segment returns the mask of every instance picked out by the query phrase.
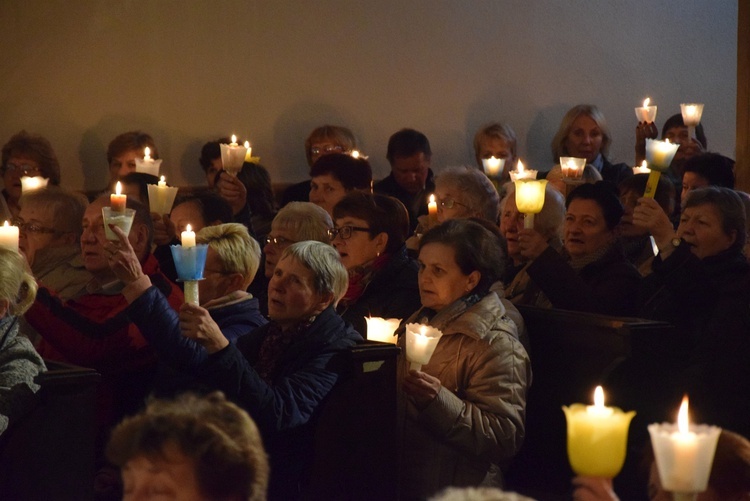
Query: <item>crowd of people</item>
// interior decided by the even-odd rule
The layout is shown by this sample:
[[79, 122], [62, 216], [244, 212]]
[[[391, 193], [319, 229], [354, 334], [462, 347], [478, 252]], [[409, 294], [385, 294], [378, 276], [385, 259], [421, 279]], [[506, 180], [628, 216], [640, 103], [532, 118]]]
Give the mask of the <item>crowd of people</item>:
[[[398, 366], [399, 490], [402, 500], [426, 499], [449, 487], [503, 487], [503, 472], [524, 442], [527, 395], [532, 385], [530, 338], [518, 305], [660, 320], [673, 324], [668, 350], [637, 364], [664, 375], [658, 385], [624, 363], [612, 376], [612, 399], [652, 421], [671, 421], [681, 395], [688, 392], [696, 419], [726, 429], [714, 469], [730, 468], [718, 458], [730, 456], [733, 482], [710, 484], [732, 500], [750, 497], [750, 258], [748, 238], [749, 195], [734, 190], [734, 161], [709, 151], [702, 127], [690, 138], [679, 114], [667, 119], [661, 134], [681, 146], [652, 198], [643, 198], [647, 177], [630, 169], [645, 157], [645, 139], [658, 137], [655, 123], [639, 123], [635, 129], [634, 163], [613, 163], [607, 156], [612, 138], [602, 112], [594, 105], [576, 105], [566, 113], [551, 143], [552, 156], [544, 206], [531, 225], [524, 224], [508, 174], [518, 157], [516, 134], [508, 124], [489, 123], [474, 135], [475, 164], [431, 170], [431, 144], [423, 132], [402, 128], [388, 140], [389, 176], [376, 181], [366, 156], [355, 155], [357, 137], [346, 127], [327, 125], [315, 129], [304, 143], [309, 179], [290, 186], [277, 198], [267, 169], [247, 161], [236, 176], [223, 169], [219, 139], [205, 143], [198, 162], [206, 175], [206, 187], [181, 189], [169, 215], [150, 213], [147, 185], [158, 181], [135, 167], [147, 146], [155, 159], [160, 155], [153, 137], [137, 130], [112, 139], [107, 152], [111, 185], [91, 198], [60, 186], [60, 166], [49, 140], [22, 130], [2, 148], [0, 215], [19, 227], [19, 251], [0, 250], [0, 434], [34, 407], [35, 375], [44, 370], [44, 358], [96, 369], [103, 376], [97, 392], [97, 492], [100, 499], [145, 499], [163, 490], [181, 499], [303, 499], [314, 454], [315, 427], [325, 400], [344, 376], [336, 359], [368, 337], [366, 316], [401, 319], [397, 341], [402, 350]], [[189, 224], [207, 250], [203, 279], [198, 282], [200, 304], [186, 304], [171, 249]], [[413, 321], [443, 332], [430, 362], [414, 370], [406, 359], [405, 325]], [[113, 225], [107, 239], [102, 211], [117, 180], [122, 183], [135, 219], [128, 233]], [[576, 499], [617, 499], [610, 482], [576, 477]], [[583, 180], [566, 180], [557, 161], [562, 155], [586, 159], [586, 174]], [[21, 176], [49, 178], [48, 187], [22, 193]], [[500, 173], [489, 177], [483, 165], [490, 156], [507, 162]], [[428, 196], [435, 195], [435, 212], [428, 210]]]

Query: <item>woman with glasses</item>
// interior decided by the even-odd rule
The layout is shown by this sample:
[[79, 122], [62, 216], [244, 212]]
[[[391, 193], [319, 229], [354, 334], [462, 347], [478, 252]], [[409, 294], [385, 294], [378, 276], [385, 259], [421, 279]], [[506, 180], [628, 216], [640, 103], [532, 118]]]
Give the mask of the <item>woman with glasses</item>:
[[20, 208], [18, 204], [22, 193], [21, 186], [21, 176], [40, 176], [48, 179], [49, 185], [60, 185], [60, 166], [55, 153], [49, 141], [45, 138], [39, 135], [30, 134], [24, 130], [11, 137], [2, 149], [2, 163], [0, 169], [3, 177], [4, 189], [0, 198], [0, 219], [9, 220], [18, 215]]
[[419, 307], [419, 294], [417, 286], [417, 264], [407, 257], [404, 243], [409, 231], [408, 211], [399, 200], [385, 195], [355, 192], [347, 195], [333, 207], [335, 226], [330, 232], [332, 245], [336, 248], [349, 275], [349, 284], [346, 293], [339, 303], [337, 310], [345, 320], [349, 321], [364, 338], [367, 333], [365, 316], [404, 319]]

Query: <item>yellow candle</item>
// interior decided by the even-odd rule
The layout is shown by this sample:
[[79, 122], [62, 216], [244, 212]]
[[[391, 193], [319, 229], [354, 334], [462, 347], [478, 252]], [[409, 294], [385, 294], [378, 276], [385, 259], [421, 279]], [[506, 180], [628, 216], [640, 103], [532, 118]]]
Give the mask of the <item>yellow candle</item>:
[[393, 334], [400, 324], [401, 320], [393, 318], [387, 319], [379, 317], [365, 317], [367, 328], [367, 339], [386, 343], [395, 344], [397, 343], [397, 337]]
[[628, 427], [635, 413], [632, 411], [625, 413], [620, 408], [604, 406], [604, 392], [599, 385], [595, 392], [593, 406], [574, 404], [569, 407], [563, 407], [566, 416], [567, 426], [567, 444], [569, 461], [574, 472], [579, 475], [596, 477], [613, 478], [618, 474], [624, 463], [626, 452]]
[[181, 242], [182, 246], [187, 248], [196, 246], [196, 235], [194, 231], [192, 231], [191, 224], [186, 224], [186, 230], [181, 233]]
[[244, 147], [246, 148], [246, 152], [244, 160], [246, 162], [252, 162], [252, 149], [248, 140], [244, 142]]
[[428, 213], [431, 218], [435, 218], [437, 215], [437, 205], [436, 201], [435, 196], [434, 194], [431, 194], [429, 198], [428, 207]]
[[121, 182], [117, 181], [116, 186], [115, 193], [110, 195], [110, 206], [112, 211], [117, 212], [125, 212], [126, 206], [127, 197], [125, 194], [121, 194], [122, 190]]
[[18, 251], [19, 232], [19, 228], [15, 226], [11, 226], [9, 222], [6, 220], [3, 225], [0, 229], [0, 247], [15, 251]]

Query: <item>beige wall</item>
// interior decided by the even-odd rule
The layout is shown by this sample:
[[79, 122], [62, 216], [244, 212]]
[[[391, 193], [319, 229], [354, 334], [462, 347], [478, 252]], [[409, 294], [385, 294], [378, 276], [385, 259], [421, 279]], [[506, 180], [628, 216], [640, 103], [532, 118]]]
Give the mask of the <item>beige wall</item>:
[[0, 5], [0, 133], [3, 141], [22, 128], [50, 137], [63, 163], [63, 183], [72, 188], [96, 189], [106, 182], [105, 147], [118, 132], [139, 127], [155, 135], [170, 184], [196, 184], [204, 182], [196, 160], [202, 143], [233, 132], [249, 140], [276, 182], [304, 179], [306, 172], [302, 142], [312, 127], [324, 123], [348, 125], [358, 136], [379, 178], [389, 172], [384, 156], [388, 135], [406, 125], [424, 131], [433, 143], [435, 168], [472, 161], [471, 138], [477, 127], [488, 120], [506, 120], [517, 130], [521, 156], [532, 167], [546, 171], [551, 165], [549, 142], [563, 114], [570, 106], [584, 101], [599, 104], [615, 133], [611, 159], [631, 162], [635, 107], [647, 94], [659, 105], [659, 125], [685, 101], [705, 102], [704, 124], [711, 149], [734, 157], [736, 80], [737, 1], [563, 0], [320, 0], [316, 1], [186, 0], [3, 0]]

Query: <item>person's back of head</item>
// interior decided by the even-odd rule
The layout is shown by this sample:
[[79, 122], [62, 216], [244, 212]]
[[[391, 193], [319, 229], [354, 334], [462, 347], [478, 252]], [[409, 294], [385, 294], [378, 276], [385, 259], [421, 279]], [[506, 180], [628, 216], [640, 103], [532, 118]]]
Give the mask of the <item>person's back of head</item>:
[[426, 136], [422, 133], [413, 129], [404, 128], [398, 131], [389, 138], [386, 157], [392, 165], [395, 158], [401, 157], [402, 158], [409, 157], [422, 152], [427, 158], [431, 157], [431, 149], [429, 141]]
[[[665, 177], [660, 176], [654, 196], [654, 198], [667, 215], [671, 216], [675, 209], [676, 195], [674, 184]], [[618, 185], [618, 189], [621, 199], [625, 196], [631, 195], [635, 198], [642, 198], [649, 176], [648, 174], [638, 174], [625, 178]]]
[[348, 154], [339, 153], [321, 156], [313, 165], [310, 172], [312, 178], [325, 175], [330, 175], [341, 183], [346, 191], [350, 191], [355, 189], [364, 190], [370, 190], [372, 183], [372, 170], [369, 161], [361, 157], [356, 158]]
[[312, 240], [326, 243], [330, 243], [330, 238], [327, 231], [333, 227], [333, 223], [330, 215], [322, 208], [310, 202], [291, 202], [279, 210], [273, 221], [272, 225], [292, 232], [295, 236], [295, 241]]
[[709, 185], [715, 186], [719, 186], [733, 189], [735, 185], [735, 178], [734, 171], [735, 161], [717, 153], [703, 153], [692, 157], [685, 161], [684, 166], [684, 173], [692, 172], [702, 177], [708, 181]]
[[218, 194], [208, 190], [199, 190], [184, 196], [178, 196], [174, 203], [174, 207], [187, 203], [191, 203], [195, 205], [202, 217], [205, 225], [210, 225], [228, 223], [233, 221], [232, 209], [228, 202]]
[[250, 207], [251, 212], [265, 217], [272, 217], [276, 212], [276, 204], [271, 179], [268, 170], [259, 164], [249, 163], [245, 163], [236, 177], [245, 185], [247, 192], [247, 202]]
[[236, 290], [245, 290], [253, 280], [259, 267], [261, 250], [258, 242], [250, 236], [246, 227], [239, 223], [227, 223], [211, 226], [206, 226], [196, 234], [197, 244], [207, 244], [218, 256], [223, 267], [220, 271], [225, 274], [238, 273], [243, 276], [243, 280]]
[[19, 252], [5, 248], [0, 247], [0, 307], [2, 311], [1, 317], [8, 315], [18, 316], [24, 314], [33, 303], [37, 292], [37, 284], [25, 259]]
[[120, 178], [120, 180], [123, 190], [122, 192], [127, 195], [136, 197], [138, 201], [147, 206], [149, 206], [148, 188], [149, 183], [155, 185], [159, 182], [159, 178], [154, 175], [142, 172], [132, 172]]

